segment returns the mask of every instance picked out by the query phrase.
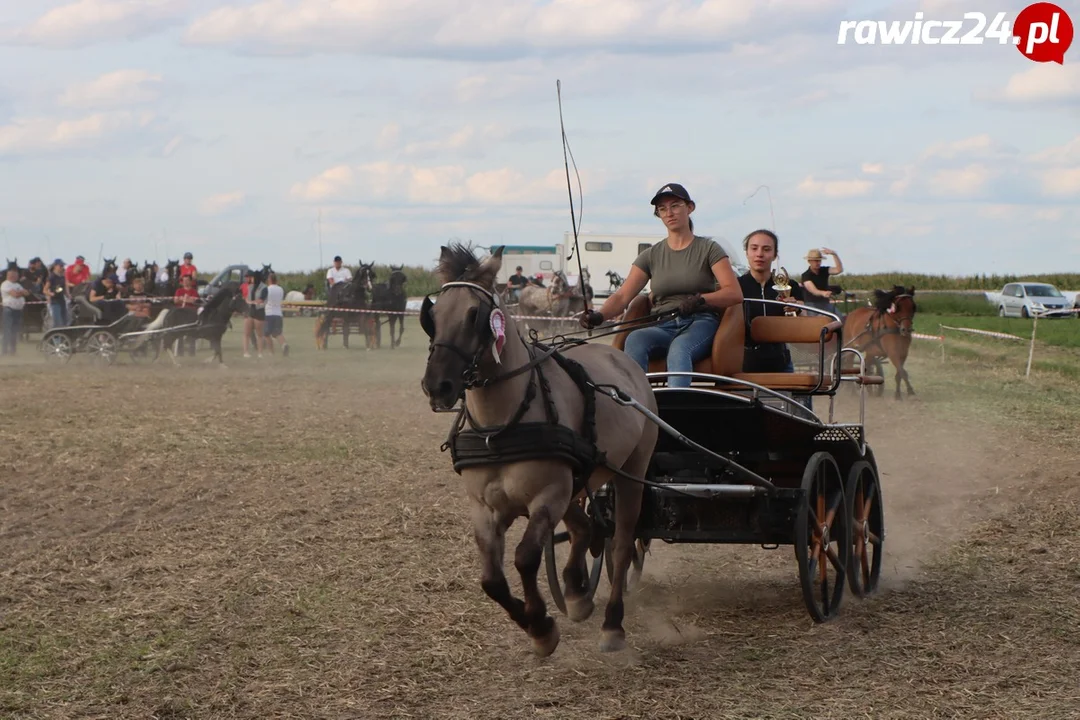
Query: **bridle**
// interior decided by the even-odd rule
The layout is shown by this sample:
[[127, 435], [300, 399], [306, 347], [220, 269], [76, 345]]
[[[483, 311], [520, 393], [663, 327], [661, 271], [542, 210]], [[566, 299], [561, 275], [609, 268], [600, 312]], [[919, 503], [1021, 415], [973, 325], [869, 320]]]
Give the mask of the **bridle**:
[[557, 348], [551, 347], [536, 355], [519, 333], [515, 333], [530, 355], [530, 361], [516, 369], [490, 377], [482, 377], [480, 366], [482, 355], [492, 346], [486, 340], [493, 339], [491, 327], [491, 315], [496, 310], [501, 310], [499, 296], [487, 288], [476, 283], [465, 281], [453, 281], [443, 284], [436, 295], [451, 287], [465, 287], [481, 295], [482, 301], [478, 308], [474, 326], [477, 342], [477, 349], [471, 355], [452, 342], [436, 342], [434, 320], [432, 314], [433, 303], [430, 298], [431, 294], [425, 296], [420, 313], [421, 326], [429, 338], [429, 361], [434, 348], [446, 348], [467, 363], [462, 375], [464, 383], [463, 391], [474, 388], [490, 386], [533, 369], [556, 352]]
[[[892, 307], [899, 300], [907, 298], [912, 300], [912, 313], [897, 317], [893, 312], [880, 310], [876, 306], [873, 313], [862, 331], [845, 343], [845, 347], [856, 347], [856, 341], [868, 333], [872, 334], [870, 340], [864, 344], [860, 345], [864, 349], [876, 345], [885, 353], [880, 341], [882, 336], [892, 334], [898, 334], [902, 337], [910, 338], [913, 333], [913, 320], [916, 309], [914, 303], [913, 295], [909, 293], [903, 293], [892, 298]], [[880, 318], [881, 326], [875, 326], [875, 322]], [[892, 327], [890, 321], [897, 323]]]

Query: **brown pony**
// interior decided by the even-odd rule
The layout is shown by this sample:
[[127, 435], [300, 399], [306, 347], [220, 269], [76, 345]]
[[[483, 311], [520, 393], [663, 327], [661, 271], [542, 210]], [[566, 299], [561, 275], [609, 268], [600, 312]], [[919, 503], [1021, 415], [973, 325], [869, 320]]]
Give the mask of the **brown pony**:
[[[863, 352], [867, 366], [878, 358], [886, 357], [896, 370], [896, 384], [895, 399], [902, 399], [900, 388], [901, 380], [905, 383], [908, 395], [915, 394], [904, 366], [912, 340], [913, 320], [917, 307], [914, 300], [915, 287], [906, 288], [896, 285], [890, 292], [875, 290], [874, 305], [857, 308], [846, 316], [843, 329], [843, 337], [847, 339], [844, 346]], [[845, 357], [845, 367], [852, 356], [848, 353]]]
[[[630, 357], [606, 344], [581, 344], [565, 350], [525, 341], [511, 316], [502, 312], [494, 284], [502, 262], [502, 247], [482, 263], [469, 249], [457, 244], [442, 248], [437, 274], [442, 284], [437, 303], [426, 297], [419, 318], [431, 341], [422, 387], [434, 411], [448, 411], [462, 399], [464, 404], [447, 442], [470, 504], [475, 537], [482, 563], [481, 588], [528, 634], [538, 655], [549, 656], [559, 644], [559, 631], [539, 592], [537, 577], [544, 545], [561, 519], [570, 532], [570, 556], [563, 572], [567, 612], [572, 621], [584, 621], [595, 609], [586, 582], [585, 553], [593, 541], [591, 522], [575, 499], [612, 481], [616, 499], [612, 587], [602, 627], [601, 651], [615, 651], [625, 647], [623, 592], [634, 547], [634, 531], [642, 503], [644, 485], [621, 474], [644, 478], [657, 439], [658, 427], [634, 408], [615, 401], [604, 387], [615, 387], [655, 414], [656, 400], [644, 372]], [[514, 565], [521, 577], [524, 601], [513, 596], [503, 570], [505, 534], [516, 517], [528, 517], [526, 530], [514, 554]]]

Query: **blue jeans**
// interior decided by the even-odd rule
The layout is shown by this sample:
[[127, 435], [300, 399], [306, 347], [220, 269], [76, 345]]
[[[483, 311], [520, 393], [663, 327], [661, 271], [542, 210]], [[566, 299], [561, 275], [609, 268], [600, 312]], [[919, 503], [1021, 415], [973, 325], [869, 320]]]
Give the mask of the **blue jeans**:
[[57, 328], [66, 327], [69, 323], [68, 309], [64, 300], [55, 301], [50, 301], [49, 307], [53, 322], [52, 327]]
[[[666, 351], [667, 372], [692, 372], [694, 363], [710, 354], [714, 337], [719, 325], [719, 318], [713, 313], [698, 313], [686, 318], [674, 318], [650, 327], [632, 331], [627, 337], [624, 350], [648, 373], [648, 359], [664, 356]], [[690, 387], [691, 377], [669, 377], [668, 387]]]
[[15, 354], [17, 337], [21, 330], [23, 313], [22, 309], [16, 310], [5, 306], [2, 311], [2, 344], [0, 344], [0, 354]]

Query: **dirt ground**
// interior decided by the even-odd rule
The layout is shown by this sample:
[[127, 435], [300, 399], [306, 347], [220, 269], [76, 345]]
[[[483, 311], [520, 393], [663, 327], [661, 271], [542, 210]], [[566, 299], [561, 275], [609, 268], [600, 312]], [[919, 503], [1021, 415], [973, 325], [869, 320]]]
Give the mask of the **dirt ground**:
[[[918, 397], [899, 403], [886, 396], [868, 404], [868, 437], [883, 473], [887, 534], [882, 591], [865, 601], [847, 593], [839, 619], [814, 625], [802, 601], [793, 549], [655, 544], [627, 610], [628, 651], [607, 655], [597, 650], [607, 584], [602, 580], [593, 617], [578, 625], [557, 614], [563, 641], [550, 659], [535, 659], [528, 638], [482, 593], [472, 532], [448, 454], [439, 453], [452, 416], [432, 413], [419, 387], [427, 341], [411, 319], [402, 348], [366, 352], [359, 338], [347, 352], [335, 336], [325, 354], [314, 351], [309, 320], [288, 319], [292, 356], [243, 360], [236, 330], [229, 334], [224, 368], [194, 360], [93, 368], [79, 356], [65, 367], [48, 367], [24, 346], [18, 359], [0, 365], [0, 543], [6, 560], [0, 572], [0, 716], [45, 718], [959, 718], [1076, 717], [1080, 663], [1080, 458], [1066, 445], [1035, 445], [1033, 434], [948, 411], [939, 389], [949, 380], [929, 349], [911, 361]], [[852, 397], [840, 394], [843, 417], [853, 417]], [[523, 524], [511, 530], [509, 558]]]

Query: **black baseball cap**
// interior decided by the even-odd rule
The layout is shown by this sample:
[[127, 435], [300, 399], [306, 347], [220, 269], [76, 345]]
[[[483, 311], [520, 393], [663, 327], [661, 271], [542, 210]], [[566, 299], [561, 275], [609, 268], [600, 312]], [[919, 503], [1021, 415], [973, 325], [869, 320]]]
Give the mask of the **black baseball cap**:
[[337, 256], [335, 256], [333, 260], [335, 262], [340, 262], [342, 261], [342, 257], [339, 255]]
[[657, 191], [651, 201], [651, 205], [657, 205], [661, 198], [665, 196], [673, 196], [689, 203], [693, 202], [684, 186], [677, 183], [669, 183], [664, 185], [661, 189]]

